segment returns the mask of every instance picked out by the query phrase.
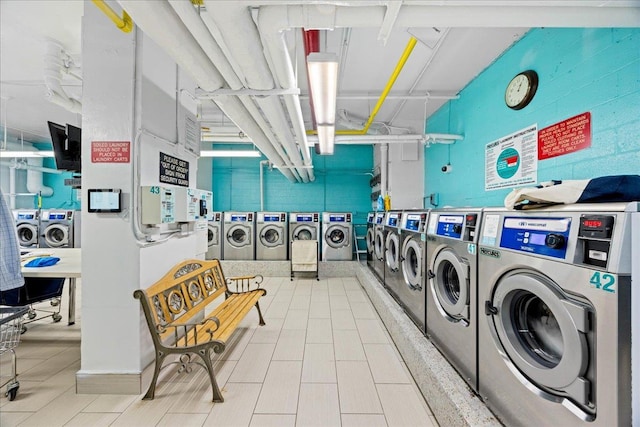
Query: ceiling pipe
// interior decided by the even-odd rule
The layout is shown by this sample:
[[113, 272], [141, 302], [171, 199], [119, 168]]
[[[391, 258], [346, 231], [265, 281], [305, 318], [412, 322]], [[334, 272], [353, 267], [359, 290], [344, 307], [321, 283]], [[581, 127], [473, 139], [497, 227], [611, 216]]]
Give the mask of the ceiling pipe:
[[[320, 50], [319, 46], [320, 42], [320, 30], [308, 30], [302, 29], [304, 43], [305, 59], [309, 56], [310, 53], [319, 52]], [[316, 130], [316, 125], [314, 105], [312, 95], [310, 90], [309, 93], [309, 98], [311, 117], [312, 128]], [[307, 83], [308, 87], [311, 87], [309, 77], [309, 73], [307, 73]]]
[[[252, 18], [250, 9], [244, 6], [238, 6], [231, 2], [214, 2], [215, 6], [207, 9], [208, 14], [218, 27], [225, 38], [217, 42], [227, 46], [244, 74], [247, 86], [252, 89], [269, 90], [276, 87], [273, 76], [263, 52], [262, 44], [258, 30]], [[255, 101], [260, 107], [267, 120], [273, 127], [277, 136], [285, 148], [303, 182], [309, 182], [310, 178], [307, 170], [303, 166], [303, 159], [300, 153], [300, 148], [294, 140], [285, 112], [279, 99], [273, 96], [263, 98], [255, 97]]]
[[[214, 65], [186, 27], [167, 2], [145, 2], [133, 0], [119, 0], [120, 5], [125, 8], [141, 29], [170, 55], [179, 66], [189, 73], [201, 88], [209, 92], [224, 87], [224, 80]], [[274, 164], [284, 164], [283, 160], [277, 153], [266, 136], [243, 104], [237, 98], [221, 97], [215, 101], [230, 119], [240, 126], [247, 134], [251, 136], [254, 143]], [[287, 169], [283, 169], [282, 173], [292, 182], [296, 181], [295, 176]]]
[[[212, 22], [210, 26], [188, 1], [182, 1], [170, 0], [169, 3], [179, 17], [189, 29], [191, 33], [206, 54], [215, 65], [231, 90], [240, 90], [245, 87], [244, 74], [237, 63], [231, 62], [233, 58], [228, 58], [227, 53], [211, 34], [219, 33]], [[272, 150], [260, 150], [273, 162], [280, 160], [279, 164], [291, 167], [292, 163], [282, 146], [277, 140], [271, 128], [250, 96], [238, 96], [239, 100], [246, 108], [272, 146]], [[291, 173], [295, 181], [303, 180], [295, 168]], [[270, 155], [274, 150], [278, 155]]]
[[45, 97], [49, 101], [58, 105], [74, 113], [82, 114], [82, 104], [78, 101], [68, 96], [63, 88], [61, 83], [63, 70], [69, 70], [67, 64], [72, 61], [63, 49], [61, 45], [54, 41], [49, 41], [46, 46], [46, 51], [44, 57], [44, 79], [47, 90]]

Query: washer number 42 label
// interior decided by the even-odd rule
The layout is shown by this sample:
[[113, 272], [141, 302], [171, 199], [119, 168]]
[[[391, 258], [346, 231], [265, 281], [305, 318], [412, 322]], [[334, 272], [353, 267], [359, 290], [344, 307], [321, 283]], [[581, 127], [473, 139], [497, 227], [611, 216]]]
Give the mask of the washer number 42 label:
[[616, 291], [616, 276], [608, 273], [594, 272], [590, 279], [590, 284], [596, 288], [606, 292], [615, 293]]

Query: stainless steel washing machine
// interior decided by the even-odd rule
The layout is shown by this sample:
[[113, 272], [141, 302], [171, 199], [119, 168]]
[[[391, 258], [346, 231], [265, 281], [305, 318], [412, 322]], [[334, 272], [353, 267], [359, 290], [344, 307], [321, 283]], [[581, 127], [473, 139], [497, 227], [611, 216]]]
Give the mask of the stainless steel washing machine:
[[314, 240], [318, 241], [318, 245], [320, 245], [319, 239], [320, 235], [320, 214], [316, 212], [291, 212], [289, 219], [289, 259], [291, 254], [291, 243], [295, 240]]
[[401, 224], [402, 212], [396, 211], [392, 211], [387, 213], [385, 220], [386, 235], [385, 242], [385, 261], [384, 284], [391, 296], [399, 302], [400, 288], [405, 287], [401, 269], [401, 256], [402, 240], [408, 233], [400, 234], [399, 229]]
[[367, 260], [367, 265], [371, 271], [375, 270], [373, 265], [374, 261], [375, 228], [374, 226], [375, 222], [375, 212], [369, 212], [367, 216], [367, 229], [366, 236]]
[[74, 228], [73, 223], [74, 211], [70, 210], [44, 210], [41, 212], [40, 225], [40, 235], [39, 244], [40, 248], [58, 248], [73, 247], [74, 238], [73, 237]]
[[639, 204], [572, 205], [529, 211], [484, 211], [479, 248], [478, 294], [480, 311], [478, 324], [479, 376], [479, 393], [498, 417], [507, 425], [608, 426], [631, 426], [631, 221], [637, 221]]
[[224, 212], [224, 222], [223, 227], [224, 231], [223, 248], [223, 255], [225, 260], [255, 260], [255, 229], [254, 212]]
[[13, 213], [17, 231], [18, 243], [21, 248], [36, 248], [39, 243], [39, 221], [38, 210], [15, 210]]
[[323, 212], [322, 219], [322, 261], [353, 260], [353, 234], [352, 213], [341, 213]]
[[426, 226], [429, 212], [404, 212], [401, 219], [400, 234], [407, 234], [403, 241], [401, 248], [401, 269], [404, 282], [404, 286], [400, 287], [398, 297], [399, 301], [409, 316], [423, 333], [425, 333], [426, 314], [425, 309], [425, 298], [426, 292], [424, 271], [426, 243]]
[[223, 259], [223, 253], [222, 249], [223, 247], [222, 236], [224, 236], [223, 224], [224, 224], [223, 220], [224, 216], [222, 212], [212, 212], [210, 221], [208, 219], [208, 233], [207, 242], [208, 248], [204, 258], [208, 260], [217, 259]]
[[426, 316], [427, 335], [465, 380], [473, 390], [477, 391], [477, 241], [482, 213], [481, 209], [462, 209], [430, 210], [427, 234], [426, 268], [427, 272]]
[[374, 233], [373, 270], [374, 274], [384, 286], [384, 273], [385, 269], [384, 264], [384, 256], [386, 233], [387, 231], [384, 226], [386, 214], [386, 212], [376, 212], [374, 219]]
[[256, 260], [288, 260], [288, 220], [286, 212], [257, 212], [256, 225]]

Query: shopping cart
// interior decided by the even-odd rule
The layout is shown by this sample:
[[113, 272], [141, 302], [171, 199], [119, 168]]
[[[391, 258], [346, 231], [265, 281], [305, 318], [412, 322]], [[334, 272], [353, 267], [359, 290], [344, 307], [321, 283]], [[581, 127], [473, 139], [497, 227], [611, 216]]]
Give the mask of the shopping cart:
[[0, 307], [0, 357], [9, 350], [12, 356], [12, 373], [11, 378], [0, 386], [1, 387], [7, 384], [7, 390], [5, 394], [9, 401], [13, 401], [17, 394], [19, 387], [19, 383], [17, 380], [17, 360], [14, 348], [18, 345], [22, 331], [23, 325], [22, 326], [23, 316], [29, 311], [28, 307]]

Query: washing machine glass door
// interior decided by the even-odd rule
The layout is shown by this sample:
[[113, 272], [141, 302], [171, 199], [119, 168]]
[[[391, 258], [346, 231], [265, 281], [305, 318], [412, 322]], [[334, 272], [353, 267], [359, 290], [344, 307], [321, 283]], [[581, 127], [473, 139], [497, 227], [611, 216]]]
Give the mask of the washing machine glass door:
[[402, 269], [405, 282], [408, 287], [413, 290], [422, 290], [421, 277], [422, 279], [423, 270], [422, 261], [423, 261], [421, 244], [418, 240], [412, 237], [408, 237], [404, 242], [402, 252]]
[[434, 299], [447, 316], [449, 316], [456, 320], [464, 319], [469, 320], [469, 265], [458, 257], [451, 248], [447, 247], [438, 252], [433, 262], [432, 267], [429, 273], [431, 288]]
[[251, 237], [250, 228], [243, 225], [237, 224], [232, 226], [227, 234], [227, 239], [230, 244], [236, 248], [240, 248], [251, 244]]
[[373, 254], [374, 250], [375, 240], [375, 234], [374, 229], [375, 228], [371, 227], [367, 229], [366, 239], [367, 251], [369, 254]]
[[569, 298], [547, 277], [535, 272], [525, 271], [518, 271], [505, 275], [496, 285], [490, 309], [496, 334], [505, 352], [513, 364], [533, 383], [549, 392], [559, 391], [581, 405], [588, 405], [591, 385], [584, 376], [588, 368], [589, 360], [589, 345], [586, 334], [589, 330], [589, 311], [593, 309], [585, 304]]
[[294, 240], [315, 240], [315, 234], [313, 228], [310, 227], [306, 225], [299, 225], [296, 229], [293, 236]]
[[33, 224], [24, 223], [17, 225], [18, 242], [20, 246], [31, 246], [37, 243], [38, 235], [37, 231], [37, 227]]
[[383, 229], [381, 228], [376, 230], [375, 231], [374, 250], [376, 259], [380, 260], [380, 261], [384, 260], [384, 245], [385, 241], [383, 231]]
[[68, 241], [69, 236], [68, 227], [64, 225], [60, 224], [51, 224], [45, 228], [44, 235], [45, 240], [48, 246], [54, 248], [63, 246], [68, 245], [69, 239]]
[[398, 271], [400, 264], [400, 259], [399, 236], [397, 233], [391, 231], [387, 234], [386, 243], [386, 252], [385, 257], [386, 263], [388, 267], [391, 271]]
[[220, 244], [219, 237], [219, 226], [211, 224], [209, 224], [208, 227], [208, 245], [209, 247], [214, 246], [216, 246]]
[[284, 231], [282, 227], [274, 225], [268, 225], [261, 229], [260, 236], [260, 241], [263, 246], [271, 248], [275, 247], [280, 246], [284, 243]]
[[333, 248], [340, 248], [348, 245], [349, 241], [349, 236], [348, 229], [342, 226], [338, 225], [333, 225], [328, 227], [325, 233], [324, 239], [325, 238], [324, 242]]

